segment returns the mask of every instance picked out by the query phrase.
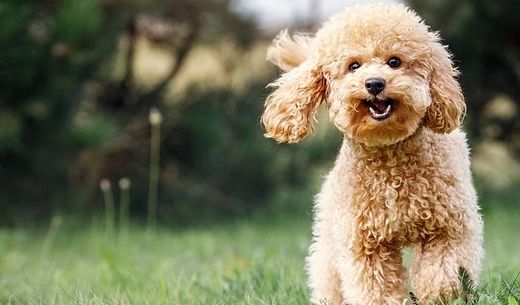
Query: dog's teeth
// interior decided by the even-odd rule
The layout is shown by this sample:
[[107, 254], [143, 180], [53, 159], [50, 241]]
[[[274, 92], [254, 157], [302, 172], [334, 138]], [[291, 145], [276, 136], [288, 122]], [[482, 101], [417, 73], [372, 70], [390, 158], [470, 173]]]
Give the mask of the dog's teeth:
[[387, 116], [391, 109], [391, 105], [389, 104], [386, 108], [384, 112], [383, 113], [379, 113], [374, 109], [370, 106], [369, 105], [369, 110], [372, 116], [377, 119], [384, 118], [386, 116]]

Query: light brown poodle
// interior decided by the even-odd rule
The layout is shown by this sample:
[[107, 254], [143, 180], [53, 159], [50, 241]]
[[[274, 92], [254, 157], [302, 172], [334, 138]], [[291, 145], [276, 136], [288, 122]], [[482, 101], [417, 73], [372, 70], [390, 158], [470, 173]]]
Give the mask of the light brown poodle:
[[268, 51], [268, 58], [286, 72], [270, 86], [276, 89], [268, 96], [262, 120], [267, 136], [279, 142], [296, 143], [312, 131], [318, 106], [323, 103], [328, 108], [331, 120], [345, 136], [344, 141], [334, 167], [328, 175], [316, 199], [313, 232], [314, 236], [307, 262], [312, 303], [372, 305], [402, 304], [407, 295], [407, 279], [401, 252], [404, 247], [412, 248], [411, 286], [421, 304], [460, 297], [459, 269], [464, 268], [473, 281], [477, 281], [483, 255], [482, 238], [483, 225], [470, 172], [469, 154], [464, 132], [458, 128], [465, 110], [464, 98], [456, 78], [458, 73], [452, 64], [450, 54], [440, 41], [438, 34], [431, 31], [414, 12], [400, 4], [371, 4], [352, 7], [333, 17], [313, 36], [298, 35], [294, 39], [282, 31]]

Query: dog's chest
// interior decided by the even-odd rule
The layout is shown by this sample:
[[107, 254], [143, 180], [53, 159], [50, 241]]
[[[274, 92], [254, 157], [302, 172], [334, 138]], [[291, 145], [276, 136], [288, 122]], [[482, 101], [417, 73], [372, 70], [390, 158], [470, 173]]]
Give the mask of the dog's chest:
[[366, 240], [383, 241], [404, 244], [430, 239], [440, 234], [446, 234], [453, 219], [460, 221], [461, 216], [458, 210], [453, 208], [452, 202], [456, 196], [455, 178], [450, 175], [442, 158], [433, 151], [424, 151], [419, 154], [396, 153], [363, 159], [354, 164], [353, 173], [352, 203], [356, 214], [354, 215], [358, 235]]

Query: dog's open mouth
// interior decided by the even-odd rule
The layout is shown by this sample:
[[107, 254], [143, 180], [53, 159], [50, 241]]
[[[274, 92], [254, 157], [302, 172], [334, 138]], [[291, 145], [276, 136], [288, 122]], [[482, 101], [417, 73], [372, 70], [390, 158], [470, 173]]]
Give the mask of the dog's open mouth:
[[393, 101], [390, 99], [383, 100], [379, 99], [374, 99], [372, 100], [366, 100], [363, 102], [367, 105], [369, 112], [369, 114], [373, 119], [378, 120], [383, 120], [389, 117], [392, 113]]

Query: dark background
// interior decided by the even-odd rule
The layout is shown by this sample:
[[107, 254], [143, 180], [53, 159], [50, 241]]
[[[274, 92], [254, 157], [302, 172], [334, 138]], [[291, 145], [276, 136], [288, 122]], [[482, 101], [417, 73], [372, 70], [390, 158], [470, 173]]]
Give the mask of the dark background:
[[[275, 213], [307, 211], [321, 178], [333, 161], [341, 140], [339, 132], [329, 124], [324, 110], [320, 115], [320, 126], [314, 136], [295, 146], [279, 145], [263, 137], [259, 119], [267, 91], [264, 86], [279, 75], [279, 71], [265, 62], [265, 51], [275, 32], [260, 29], [253, 16], [237, 13], [230, 0], [24, 0], [3, 0], [0, 4], [0, 225], [7, 226], [46, 222], [52, 215], [66, 213], [85, 219], [102, 212], [104, 207], [99, 183], [104, 177], [110, 180], [117, 199], [119, 178], [130, 177], [130, 214], [134, 221], [146, 220], [150, 159], [150, 108], [157, 107], [162, 114], [160, 142], [160, 173], [158, 199], [159, 222], [163, 224], [188, 225]], [[473, 169], [484, 209], [493, 208], [486, 205], [487, 198], [504, 196], [516, 203], [520, 175], [520, 1], [437, 0], [433, 1], [410, 0], [406, 3], [414, 8], [434, 30], [440, 30], [462, 72], [461, 82], [469, 105], [465, 125], [473, 152]], [[311, 30], [320, 26], [311, 14], [292, 26], [290, 30]]]

